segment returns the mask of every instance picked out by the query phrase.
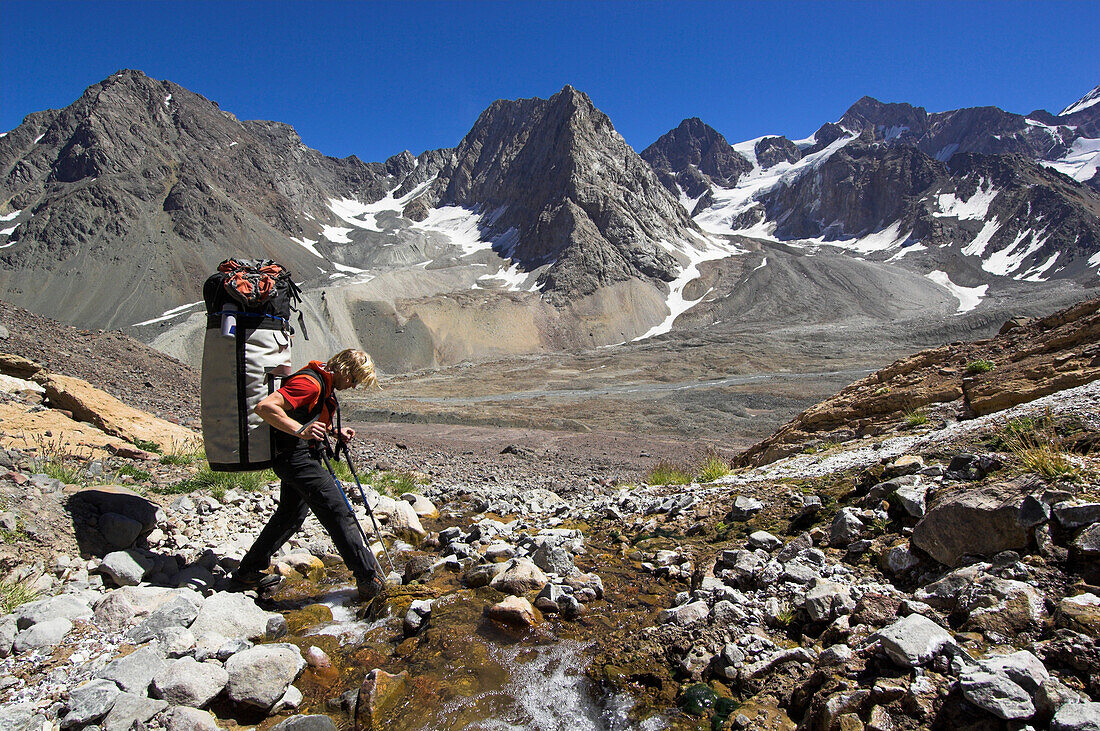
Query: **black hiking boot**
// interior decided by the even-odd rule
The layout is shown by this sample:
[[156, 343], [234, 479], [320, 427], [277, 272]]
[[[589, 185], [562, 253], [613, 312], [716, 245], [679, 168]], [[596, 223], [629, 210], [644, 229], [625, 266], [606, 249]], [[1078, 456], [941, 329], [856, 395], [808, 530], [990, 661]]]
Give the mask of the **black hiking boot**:
[[282, 582], [282, 577], [274, 574], [270, 574], [258, 571], [238, 572], [231, 573], [230, 580], [235, 590], [240, 591], [255, 590], [261, 593], [274, 588]]
[[383, 604], [386, 598], [387, 588], [386, 584], [382, 577], [376, 572], [370, 579], [357, 579], [356, 582], [357, 593], [359, 600], [365, 603], [372, 611]]

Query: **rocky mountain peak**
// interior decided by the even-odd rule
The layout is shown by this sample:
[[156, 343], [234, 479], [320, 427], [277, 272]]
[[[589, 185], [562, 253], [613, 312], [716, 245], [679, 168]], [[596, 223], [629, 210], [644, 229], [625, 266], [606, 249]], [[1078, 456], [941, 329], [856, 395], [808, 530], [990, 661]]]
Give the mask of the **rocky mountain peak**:
[[642, 157], [656, 170], [663, 184], [676, 194], [678, 188], [691, 198], [697, 198], [710, 189], [711, 185], [734, 186], [740, 176], [752, 169], [751, 163], [733, 149], [721, 134], [698, 118], [689, 118], [660, 138], [641, 153]]
[[1059, 113], [1058, 116], [1068, 116], [1091, 108], [1095, 111], [1100, 112], [1100, 85], [1098, 85], [1076, 102], [1068, 106]]
[[638, 277], [664, 281], [673, 279], [680, 266], [665, 248], [669, 243], [686, 241], [699, 230], [657, 179], [649, 165], [626, 144], [606, 115], [595, 107], [587, 95], [568, 86], [548, 99], [497, 100], [486, 109], [456, 149], [424, 198], [432, 205], [454, 205], [486, 212], [481, 237], [496, 241], [493, 247], [528, 271], [548, 266], [540, 281], [544, 293], [555, 303], [591, 293], [603, 286]]
[[915, 107], [906, 103], [884, 103], [869, 96], [864, 96], [849, 108], [837, 124], [854, 133], [859, 133], [870, 127], [876, 129], [883, 138], [890, 139], [906, 132], [918, 136], [924, 133], [927, 127], [928, 114], [923, 107]]

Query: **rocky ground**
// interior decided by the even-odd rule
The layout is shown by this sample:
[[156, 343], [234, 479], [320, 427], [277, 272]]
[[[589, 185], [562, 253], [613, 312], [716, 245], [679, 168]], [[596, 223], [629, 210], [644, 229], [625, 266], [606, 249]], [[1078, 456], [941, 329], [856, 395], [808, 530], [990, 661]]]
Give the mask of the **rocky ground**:
[[[231, 592], [226, 577], [276, 503], [266, 482], [185, 490], [200, 466], [182, 454], [109, 450], [71, 464], [61, 480], [42, 471], [47, 453], [14, 444], [6, 430], [0, 479], [0, 534], [5, 564], [0, 622], [0, 729], [273, 727], [482, 728], [489, 722], [522, 728], [1096, 729], [1100, 713], [1100, 387], [1087, 351], [1057, 326], [1042, 348], [1051, 366], [1033, 370], [1032, 386], [1073, 373], [1084, 382], [977, 416], [967, 395], [894, 414], [842, 439], [812, 435], [767, 463], [676, 485], [646, 484], [642, 474], [661, 461], [680, 464], [704, 457], [685, 440], [608, 435], [594, 447], [578, 433], [364, 424], [356, 452], [394, 564], [388, 600], [365, 608], [350, 602], [350, 579], [320, 527], [311, 519], [272, 564], [285, 582], [271, 595]], [[2, 402], [7, 414], [56, 412], [51, 398], [10, 376]], [[565, 667], [584, 666], [587, 681]]]

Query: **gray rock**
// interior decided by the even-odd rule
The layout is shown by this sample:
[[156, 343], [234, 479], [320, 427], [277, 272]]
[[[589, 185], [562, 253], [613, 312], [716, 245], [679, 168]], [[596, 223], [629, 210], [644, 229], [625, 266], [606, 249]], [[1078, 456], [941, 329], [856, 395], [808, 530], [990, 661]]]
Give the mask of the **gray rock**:
[[545, 613], [558, 613], [561, 609], [560, 605], [563, 597], [567, 595], [571, 590], [562, 585], [558, 584], [548, 583], [539, 593], [534, 602], [534, 606]]
[[1051, 722], [1051, 731], [1100, 731], [1100, 702], [1085, 702], [1081, 703], [1070, 703], [1062, 706], [1054, 716]]
[[1046, 522], [1049, 521], [1051, 514], [1051, 508], [1049, 504], [1035, 496], [1031, 495], [1025, 497], [1021, 505], [1017, 520], [1020, 525], [1026, 529], [1029, 529]]
[[198, 615], [198, 610], [191, 601], [182, 596], [176, 596], [154, 611], [140, 624], [126, 633], [126, 640], [135, 644], [141, 644], [156, 637], [169, 627], [189, 627]]
[[299, 715], [287, 719], [272, 727], [270, 731], [336, 731], [337, 727], [330, 717], [325, 715]]
[[727, 517], [730, 521], [740, 522], [748, 520], [765, 507], [764, 503], [757, 499], [740, 495], [735, 498]]
[[168, 702], [161, 700], [151, 699], [145, 695], [127, 692], [122, 692], [117, 697], [111, 709], [101, 725], [104, 731], [130, 731], [135, 723], [143, 724], [168, 707]]
[[537, 566], [544, 571], [562, 576], [567, 576], [577, 571], [571, 554], [561, 546], [552, 546], [544, 543], [534, 552], [532, 559]]
[[97, 627], [104, 631], [114, 633], [121, 632], [131, 625], [136, 619], [138, 611], [125, 592], [121, 591], [111, 591], [94, 605], [94, 621]]
[[760, 530], [751, 534], [748, 539], [749, 544], [756, 548], [760, 548], [769, 552], [775, 550], [783, 545], [782, 541], [767, 531]]
[[816, 570], [798, 561], [793, 561], [783, 565], [782, 579], [787, 582], [802, 585], [810, 584], [818, 575]]
[[280, 643], [258, 646], [231, 656], [224, 666], [229, 675], [228, 688], [229, 698], [236, 703], [261, 710], [269, 710], [283, 697], [288, 687], [307, 665], [298, 648], [293, 645]]
[[855, 605], [847, 587], [815, 576], [806, 594], [804, 607], [809, 618], [816, 622], [829, 621], [841, 615], [850, 613]]
[[865, 526], [856, 513], [855, 508], [842, 508], [835, 517], [830, 527], [830, 545], [837, 547], [846, 547], [851, 543], [859, 538]]
[[432, 600], [414, 600], [411, 604], [407, 612], [403, 621], [403, 632], [406, 637], [410, 637], [419, 633], [429, 622], [432, 609]]
[[1002, 673], [1030, 694], [1036, 693], [1045, 681], [1049, 678], [1049, 674], [1041, 660], [1029, 651], [1023, 650], [1006, 655], [993, 656], [982, 660], [979, 664], [983, 670], [993, 673]]
[[107, 554], [97, 568], [97, 571], [106, 575], [118, 586], [134, 586], [140, 583], [152, 566], [152, 562], [134, 549], [124, 551], [117, 551]]
[[1072, 501], [1057, 502], [1053, 507], [1053, 513], [1058, 522], [1065, 528], [1072, 529], [1100, 522], [1100, 502], [1093, 502], [1089, 503]]
[[196, 638], [190, 630], [184, 627], [170, 626], [161, 631], [157, 634], [156, 639], [162, 652], [169, 658], [179, 658], [193, 653], [196, 648]]
[[10, 704], [3, 709], [4, 713], [0, 718], [0, 731], [41, 731], [46, 723], [45, 717], [36, 716], [34, 706], [30, 703], [16, 705]]
[[463, 576], [463, 583], [470, 588], [476, 588], [489, 585], [495, 578], [505, 570], [505, 564], [501, 563], [491, 563], [487, 564], [482, 564], [471, 567]]
[[926, 499], [928, 491], [928, 485], [921, 483], [899, 487], [893, 494], [893, 499], [911, 518], [923, 518], [926, 512]]
[[25, 630], [20, 631], [15, 637], [13, 644], [13, 648], [16, 654], [59, 644], [73, 627], [73, 623], [63, 617], [59, 617], [37, 623]]
[[63, 594], [29, 603], [20, 606], [15, 613], [18, 629], [26, 629], [40, 622], [52, 619], [63, 618], [71, 621], [84, 620], [90, 620], [93, 616], [91, 608], [87, 603], [70, 594]]
[[675, 624], [682, 627], [689, 626], [706, 620], [709, 614], [709, 609], [705, 601], [700, 600], [684, 605], [663, 610], [658, 614], [657, 621], [661, 624]]
[[12, 651], [15, 638], [18, 631], [16, 620], [13, 615], [5, 615], [0, 618], [0, 658], [6, 658]]
[[68, 728], [76, 726], [83, 726], [104, 717], [111, 709], [120, 692], [118, 688], [113, 682], [106, 680], [93, 680], [78, 687], [71, 692], [67, 703], [68, 711], [61, 720], [61, 728]]
[[94, 677], [114, 681], [124, 692], [146, 694], [154, 677], [167, 668], [167, 664], [158, 650], [151, 647], [143, 647], [126, 656], [113, 660]]
[[781, 563], [786, 563], [792, 560], [802, 553], [813, 548], [813, 542], [808, 533], [803, 533], [786, 544], [774, 558]]
[[157, 696], [167, 701], [172, 705], [180, 705], [200, 708], [206, 705], [222, 692], [229, 680], [229, 675], [220, 665], [213, 663], [200, 663], [189, 656], [174, 662], [154, 678], [153, 685]]
[[950, 634], [936, 623], [918, 614], [912, 614], [884, 628], [871, 636], [878, 638], [883, 649], [894, 663], [904, 667], [914, 667], [928, 662], [947, 645], [956, 643]]
[[910, 549], [909, 545], [896, 546], [890, 549], [886, 556], [886, 565], [889, 571], [895, 575], [901, 574], [913, 568], [919, 564], [919, 559]]
[[1024, 499], [1042, 488], [1042, 481], [1033, 476], [1026, 475], [1014, 480], [952, 492], [936, 501], [922, 520], [915, 526], [911, 541], [912, 545], [927, 553], [942, 564], [954, 567], [964, 555], [990, 556], [1005, 550], [1024, 549], [1028, 543], [1028, 531], [1017, 522]]
[[1035, 714], [1035, 706], [1029, 694], [1022, 688], [1002, 673], [992, 673], [981, 670], [963, 675], [960, 679], [960, 687], [965, 698], [976, 706], [1005, 720], [1020, 720], [1029, 718]]
[[489, 583], [492, 588], [507, 594], [522, 595], [530, 591], [539, 590], [548, 582], [548, 578], [542, 570], [529, 559], [525, 558], [514, 558], [505, 563], [503, 571]]
[[227, 640], [236, 639], [260, 640], [268, 636], [268, 628], [269, 620], [279, 615], [264, 611], [245, 595], [226, 592], [220, 592], [212, 595], [204, 601], [189, 629], [201, 641], [203, 635], [214, 633]]
[[844, 664], [851, 658], [853, 653], [851, 647], [845, 644], [837, 644], [829, 647], [822, 651], [818, 658], [818, 662], [819, 666], [827, 667]]
[[107, 543], [114, 547], [123, 549], [131, 547], [142, 533], [143, 527], [142, 523], [129, 517], [117, 513], [109, 512], [101, 515], [97, 526]]
[[185, 706], [174, 706], [167, 715], [167, 731], [219, 731], [216, 718], [209, 712]]
[[596, 573], [575, 573], [564, 578], [564, 584], [573, 590], [573, 595], [579, 602], [587, 602], [604, 597], [604, 586], [601, 578]]
[[167, 721], [168, 731], [219, 731], [218, 720], [210, 712], [184, 706], [176, 706], [167, 715]]
[[1100, 522], [1087, 527], [1072, 543], [1075, 550], [1085, 557], [1090, 558], [1095, 558], [1100, 556]]
[[1038, 713], [1044, 717], [1051, 717], [1063, 706], [1069, 703], [1079, 703], [1087, 700], [1053, 676], [1047, 678], [1033, 696]]

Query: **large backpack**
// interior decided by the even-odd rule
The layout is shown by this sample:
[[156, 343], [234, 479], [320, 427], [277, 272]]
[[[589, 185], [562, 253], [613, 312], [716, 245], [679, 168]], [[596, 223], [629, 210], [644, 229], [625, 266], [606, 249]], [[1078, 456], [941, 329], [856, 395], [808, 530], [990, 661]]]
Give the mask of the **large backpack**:
[[276, 380], [291, 373], [291, 316], [298, 306], [301, 292], [286, 269], [271, 260], [227, 259], [205, 282], [203, 291], [207, 312], [202, 368], [201, 412], [204, 443], [207, 459], [213, 471], [248, 471], [270, 467], [274, 453], [273, 430], [253, 412], [254, 406], [277, 387]]

